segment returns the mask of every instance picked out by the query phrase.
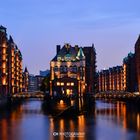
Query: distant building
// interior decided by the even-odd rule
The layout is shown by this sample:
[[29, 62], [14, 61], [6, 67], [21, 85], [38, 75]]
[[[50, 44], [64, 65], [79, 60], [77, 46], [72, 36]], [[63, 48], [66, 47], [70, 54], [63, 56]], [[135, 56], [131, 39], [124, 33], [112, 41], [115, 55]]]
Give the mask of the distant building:
[[7, 35], [6, 28], [2, 26], [0, 26], [0, 94], [2, 95], [6, 95], [11, 94], [18, 93], [23, 91], [23, 76], [22, 59], [22, 55], [16, 44], [14, 42], [11, 36], [8, 39]]
[[93, 55], [96, 55], [95, 51], [94, 46], [88, 47], [83, 47], [85, 48], [79, 47], [77, 45], [74, 47], [73, 48], [70, 44], [66, 44], [61, 48], [60, 44], [56, 46], [57, 50], [57, 53], [55, 57], [51, 60], [50, 65], [50, 72], [51, 76], [50, 87], [50, 93], [51, 95], [58, 94], [63, 94], [67, 95], [74, 94], [78, 94], [82, 95], [88, 92], [93, 92], [95, 86], [93, 85], [94, 83], [94, 75], [96, 72], [96, 68], [94, 63], [97, 61], [93, 60], [97, 57]]
[[113, 67], [106, 70], [101, 70], [98, 74], [98, 83], [99, 81], [98, 86], [99, 90], [98, 90], [99, 92], [110, 91], [122, 91], [124, 90], [123, 85], [123, 67], [121, 66], [115, 66], [117, 67]]
[[35, 76], [36, 82], [36, 89], [39, 90], [40, 90], [40, 88], [42, 84], [42, 82], [45, 77], [43, 76], [37, 75]]
[[136, 62], [135, 61], [136, 65], [136, 74], [138, 85], [138, 90], [140, 93], [140, 37], [139, 35], [137, 42], [136, 40], [135, 49], [135, 60]]
[[41, 71], [40, 69], [40, 76], [44, 76], [43, 77], [47, 76], [50, 72], [50, 70]]
[[39, 75], [35, 75], [31, 74], [29, 76], [29, 80], [28, 91], [32, 92], [35, 91], [39, 91], [42, 84], [42, 82], [45, 77]]
[[29, 80], [28, 91], [33, 92], [31, 91], [36, 91], [37, 89], [36, 78], [33, 74], [29, 74]]
[[137, 90], [137, 82], [136, 69], [136, 65], [135, 65], [136, 63], [135, 54], [134, 54], [130, 52], [127, 57], [126, 56], [123, 60], [123, 72], [124, 72], [123, 74], [124, 78], [123, 76], [124, 82], [124, 90], [130, 92], [138, 91]]
[[139, 91], [140, 93], [140, 36], [139, 36], [135, 44], [135, 53], [129, 53], [128, 56], [123, 59], [123, 66], [116, 67], [110, 68], [107, 70], [102, 70], [102, 71], [98, 73], [98, 86], [99, 92], [104, 91], [108, 91], [113, 90], [121, 91], [134, 92]]
[[23, 73], [23, 91], [26, 92], [28, 91], [29, 83], [29, 73], [27, 69], [27, 67], [25, 67], [25, 69]]

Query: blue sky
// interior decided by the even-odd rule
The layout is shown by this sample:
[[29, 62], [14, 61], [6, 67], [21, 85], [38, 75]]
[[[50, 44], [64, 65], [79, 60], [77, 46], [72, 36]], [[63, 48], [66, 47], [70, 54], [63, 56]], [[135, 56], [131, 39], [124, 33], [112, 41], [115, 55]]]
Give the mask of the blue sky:
[[39, 70], [44, 70], [49, 68], [49, 63], [56, 53], [56, 45], [59, 44], [70, 43], [73, 45], [77, 44], [81, 46], [89, 46], [94, 42], [97, 53], [97, 65], [99, 70], [105, 68], [113, 66], [122, 64], [122, 59], [126, 56], [128, 52], [134, 51], [134, 45], [140, 32], [140, 7], [139, 9], [140, 1], [138, 0], [115, 0], [117, 1], [109, 0], [7, 0], [5, 1], [1, 1], [0, 8], [0, 24], [6, 26], [8, 34], [12, 35], [16, 43], [22, 52], [24, 65], [28, 67], [30, 73], [38, 74]]

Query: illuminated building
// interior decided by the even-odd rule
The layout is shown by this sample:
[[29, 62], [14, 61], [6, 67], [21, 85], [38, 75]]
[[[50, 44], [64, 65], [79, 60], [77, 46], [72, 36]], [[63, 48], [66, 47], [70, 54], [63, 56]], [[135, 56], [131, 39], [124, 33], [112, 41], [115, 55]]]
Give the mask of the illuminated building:
[[8, 71], [7, 66], [8, 62], [7, 59], [8, 61], [7, 56], [7, 46], [8, 48], [7, 37], [6, 28], [2, 26], [0, 26], [0, 93], [3, 95], [7, 95], [8, 93], [8, 75], [7, 77]]
[[37, 90], [36, 82], [36, 78], [33, 74], [29, 74], [29, 80], [28, 91], [32, 92]]
[[8, 40], [7, 35], [6, 28], [2, 26], [0, 26], [0, 92], [2, 95], [6, 95], [11, 94], [22, 92], [23, 88], [23, 79], [22, 62], [22, 55], [16, 44], [14, 42], [11, 36], [10, 36]]
[[137, 42], [136, 40], [135, 48], [135, 52], [136, 66], [136, 74], [138, 85], [138, 90], [140, 93], [140, 37], [139, 35]]
[[96, 53], [95, 48], [93, 43], [92, 46], [87, 47], [83, 47], [83, 51], [86, 59], [85, 58], [86, 62], [85, 73], [86, 87], [87, 85], [86, 89], [86, 93], [95, 93], [97, 89], [97, 82], [96, 67]]
[[[92, 85], [91, 82], [93, 83], [93, 80], [90, 81], [91, 78], [93, 78], [94, 74], [93, 76], [90, 77], [90, 75], [92, 75], [92, 63], [91, 60], [92, 60], [96, 57], [92, 58], [91, 58], [94, 51], [93, 45], [92, 47], [83, 47], [85, 48], [79, 47], [77, 45], [74, 47], [73, 48], [70, 44], [66, 44], [62, 47], [62, 49], [60, 45], [57, 45], [57, 53], [50, 63], [50, 71], [51, 75], [50, 86], [50, 94], [53, 95], [57, 94], [58, 95], [62, 94], [67, 95], [75, 94], [80, 93], [78, 94], [82, 95], [88, 91], [89, 88], [89, 92], [93, 90], [94, 85]], [[93, 61], [94, 63], [96, 62], [94, 61]], [[89, 79], [90, 82], [88, 82]], [[86, 74], [88, 73], [89, 75]], [[92, 50], [93, 48], [93, 52]], [[86, 60], [87, 58], [87, 62]]]
[[21, 74], [23, 74], [22, 70], [23, 72], [22, 67], [22, 55], [16, 44], [14, 42], [11, 36], [10, 37], [8, 41], [8, 79], [9, 93], [17, 93], [22, 92], [23, 86], [23, 75]]
[[127, 57], [126, 56], [123, 60], [123, 70], [124, 88], [125, 91], [132, 92], [137, 91], [137, 84], [136, 71], [135, 58], [135, 54], [134, 54], [130, 52]]
[[98, 84], [99, 92], [110, 91], [122, 91], [124, 90], [123, 85], [123, 67], [121, 66], [115, 66], [117, 67], [113, 67], [106, 70], [102, 70], [102, 71], [98, 73], [98, 82], [99, 82]]

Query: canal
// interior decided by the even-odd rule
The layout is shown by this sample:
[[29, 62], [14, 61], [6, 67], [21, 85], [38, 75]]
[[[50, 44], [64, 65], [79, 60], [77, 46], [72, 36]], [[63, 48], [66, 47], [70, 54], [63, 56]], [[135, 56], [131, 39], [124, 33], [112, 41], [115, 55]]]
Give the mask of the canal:
[[82, 114], [77, 117], [73, 118], [64, 118], [54, 119], [49, 115], [42, 109], [42, 100], [27, 100], [16, 107], [10, 108], [5, 111], [1, 111], [0, 118], [0, 140], [54, 140], [58, 139], [62, 140], [66, 139], [75, 140], [73, 139], [81, 140], [85, 139], [90, 140], [140, 140], [140, 112], [135, 109], [135, 107], [126, 104], [122, 102], [102, 101], [99, 100], [95, 102], [95, 106], [92, 109], [90, 113], [83, 115]]

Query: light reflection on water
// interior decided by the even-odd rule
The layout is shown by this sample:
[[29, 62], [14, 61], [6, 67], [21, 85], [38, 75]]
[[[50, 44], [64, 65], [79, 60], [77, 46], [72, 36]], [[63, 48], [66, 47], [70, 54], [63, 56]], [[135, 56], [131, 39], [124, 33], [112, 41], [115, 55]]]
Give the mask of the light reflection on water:
[[[84, 139], [103, 140], [140, 140], [140, 113], [130, 106], [128, 107], [125, 103], [121, 102], [114, 102], [96, 101], [95, 107], [94, 107], [90, 114], [80, 115], [75, 118], [65, 118], [53, 119], [51, 116], [45, 115], [41, 107], [42, 103], [41, 101], [27, 101], [20, 105], [12, 111], [8, 111], [1, 113], [0, 122], [0, 140], [48, 140], [46, 139], [54, 140], [58, 139], [63, 140], [66, 138], [63, 134], [65, 132], [78, 132], [82, 133], [82, 137], [70, 137], [67, 139], [73, 140], [75, 139], [80, 140]], [[60, 103], [60, 108], [62, 108], [66, 105]], [[54, 132], [60, 135], [53, 136]]]

